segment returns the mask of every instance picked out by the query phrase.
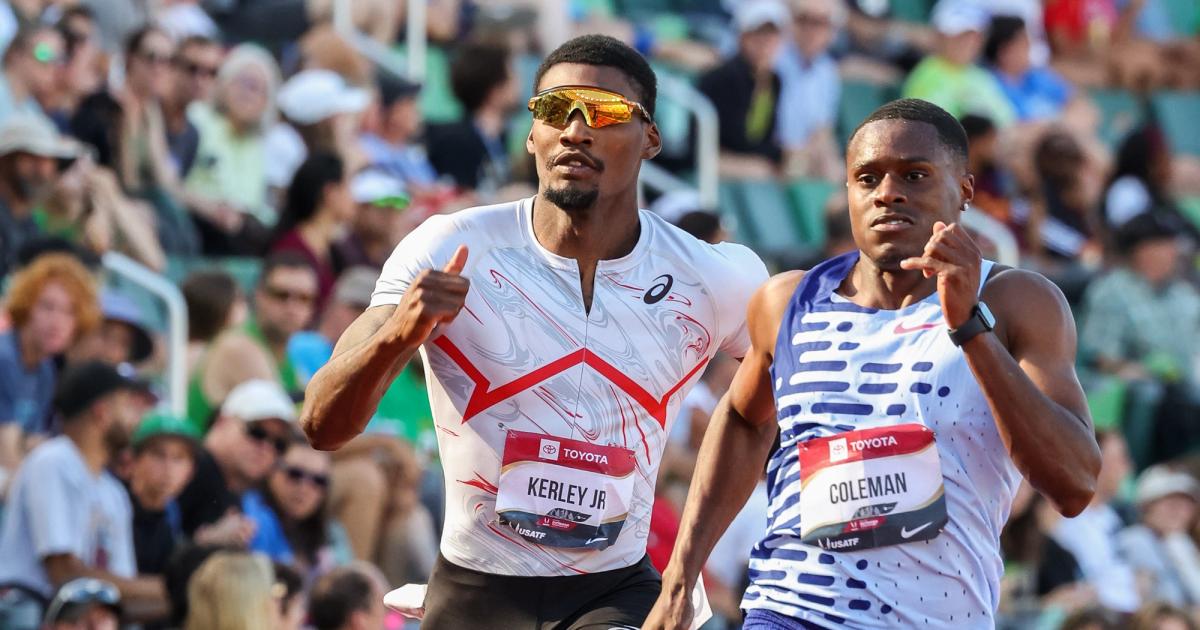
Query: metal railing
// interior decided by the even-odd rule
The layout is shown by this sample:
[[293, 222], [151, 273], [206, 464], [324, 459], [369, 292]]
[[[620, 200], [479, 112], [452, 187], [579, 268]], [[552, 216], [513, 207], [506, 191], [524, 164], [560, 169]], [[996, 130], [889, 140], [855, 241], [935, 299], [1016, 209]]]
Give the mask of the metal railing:
[[968, 205], [968, 210], [963, 213], [962, 221], [964, 225], [990, 241], [996, 248], [996, 262], [1007, 266], [1018, 267], [1020, 262], [1020, 252], [1018, 243], [1007, 226], [980, 210]]
[[101, 261], [106, 270], [142, 288], [163, 301], [167, 312], [167, 328], [166, 332], [167, 356], [165, 397], [172, 414], [181, 417], [186, 415], [187, 395], [187, 313], [184, 298], [178, 287], [163, 276], [122, 254], [111, 251], [103, 254]]

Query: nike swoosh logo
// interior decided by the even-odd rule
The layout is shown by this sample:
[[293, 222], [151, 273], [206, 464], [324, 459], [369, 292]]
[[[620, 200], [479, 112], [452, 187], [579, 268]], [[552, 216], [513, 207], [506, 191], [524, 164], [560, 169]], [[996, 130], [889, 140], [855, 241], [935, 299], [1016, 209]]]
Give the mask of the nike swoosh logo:
[[898, 322], [893, 331], [894, 334], [899, 335], [905, 334], [913, 332], [935, 328], [941, 326], [941, 323], [936, 323], [922, 324], [911, 327], [904, 326], [903, 322]]
[[909, 531], [906, 527], [902, 527], [900, 534], [903, 539], [908, 539], [912, 537], [932, 524], [931, 522], [926, 522], [926, 523], [915, 528]]

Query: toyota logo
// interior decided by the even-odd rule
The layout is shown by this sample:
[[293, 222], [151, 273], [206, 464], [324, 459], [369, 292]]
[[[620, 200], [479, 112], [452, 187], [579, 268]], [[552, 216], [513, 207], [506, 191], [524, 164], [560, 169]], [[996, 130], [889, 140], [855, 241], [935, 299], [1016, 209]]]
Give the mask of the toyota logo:
[[553, 455], [557, 451], [557, 447], [552, 444], [545, 444], [542, 449], [543, 452], [548, 455]]

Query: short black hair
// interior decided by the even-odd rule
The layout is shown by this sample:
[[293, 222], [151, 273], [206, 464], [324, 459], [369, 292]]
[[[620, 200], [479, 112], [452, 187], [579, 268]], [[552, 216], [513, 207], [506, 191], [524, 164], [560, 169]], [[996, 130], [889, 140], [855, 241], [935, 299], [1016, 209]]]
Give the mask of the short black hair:
[[331, 151], [319, 150], [310, 154], [298, 168], [285, 194], [285, 201], [275, 229], [276, 238], [281, 237], [289, 231], [313, 218], [320, 208], [325, 196], [326, 187], [341, 182], [345, 177], [345, 170], [343, 161], [339, 155]]
[[983, 54], [986, 61], [991, 65], [995, 65], [1001, 50], [1025, 29], [1025, 23], [1023, 19], [1015, 16], [997, 15], [991, 19]]
[[534, 83], [535, 91], [545, 73], [556, 64], [571, 63], [613, 67], [623, 72], [638, 91], [637, 99], [646, 109], [650, 116], [654, 117], [657, 92], [657, 81], [655, 73], [644, 57], [634, 49], [619, 40], [605, 35], [589, 34], [573, 38], [552, 51], [542, 62], [536, 72]]
[[694, 210], [686, 213], [675, 221], [676, 226], [701, 241], [711, 242], [722, 227], [719, 215], [708, 211], [700, 210]]
[[969, 141], [988, 134], [994, 131], [996, 127], [993, 121], [988, 117], [975, 114], [968, 114], [959, 119]]
[[317, 273], [311, 262], [302, 254], [295, 250], [278, 250], [267, 255], [261, 269], [257, 284], [259, 288], [265, 287], [267, 280], [274, 271], [281, 268], [305, 268]]
[[1141, 244], [1152, 241], [1175, 239], [1184, 235], [1187, 231], [1180, 218], [1176, 215], [1163, 212], [1148, 211], [1135, 216], [1123, 224], [1116, 232], [1115, 238], [1118, 254], [1129, 255]]
[[142, 27], [134, 31], [125, 38], [123, 50], [125, 57], [126, 63], [140, 52], [144, 42], [151, 34], [159, 34], [171, 40], [170, 35], [163, 29], [155, 25], [150, 24]]
[[861, 129], [870, 123], [883, 120], [900, 120], [925, 123], [935, 127], [940, 142], [959, 162], [966, 163], [968, 152], [968, 137], [961, 123], [944, 109], [930, 102], [919, 99], [905, 98], [892, 101], [881, 106], [875, 110], [855, 128], [846, 146], [851, 143]]
[[316, 630], [336, 630], [344, 626], [355, 611], [369, 611], [373, 591], [371, 579], [361, 570], [352, 566], [348, 566], [335, 569], [319, 579], [314, 586], [309, 597], [309, 613], [311, 621]]
[[452, 92], [467, 112], [474, 113], [482, 106], [493, 89], [510, 79], [510, 50], [505, 46], [482, 42], [471, 42], [463, 45], [456, 52], [450, 68], [450, 79]]

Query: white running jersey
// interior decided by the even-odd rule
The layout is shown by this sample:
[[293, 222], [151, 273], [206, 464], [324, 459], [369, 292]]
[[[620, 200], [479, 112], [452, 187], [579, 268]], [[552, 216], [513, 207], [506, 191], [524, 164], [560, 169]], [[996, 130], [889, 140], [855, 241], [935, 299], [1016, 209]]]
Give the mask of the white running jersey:
[[[781, 444], [768, 463], [768, 525], [749, 562], [751, 583], [741, 606], [771, 610], [821, 628], [993, 628], [1003, 569], [998, 539], [1021, 478], [1002, 442], [989, 406], [962, 352], [947, 335], [938, 294], [898, 310], [860, 307], [835, 292], [858, 259], [857, 251], [817, 264], [801, 281], [782, 319], [772, 367]], [[920, 510], [903, 513], [903, 484], [911, 490], [921, 474], [937, 476], [937, 471], [922, 471], [920, 459], [889, 456], [901, 464], [875, 465], [875, 471], [899, 472], [886, 478], [866, 477], [832, 485], [817, 484], [819, 472], [801, 470], [799, 460], [810, 452], [802, 445], [835, 436], [888, 435], [912, 426], [934, 437], [944, 492], [940, 519]], [[839, 535], [819, 536], [814, 542], [804, 534], [816, 524], [828, 522], [824, 514], [801, 513], [802, 494], [815, 488], [836, 507], [849, 500], [863, 506], [852, 522], [838, 523]], [[887, 545], [848, 551], [844, 539], [881, 531], [884, 523], [898, 528]], [[850, 460], [856, 449], [870, 449], [872, 440], [834, 439], [827, 449], [829, 460]], [[981, 277], [987, 279], [993, 263], [984, 260]]]
[[[717, 350], [742, 358], [750, 344], [744, 316], [750, 295], [768, 276], [763, 263], [747, 248], [734, 244], [707, 245], [645, 210], [640, 212], [640, 236], [630, 255], [598, 263], [590, 313], [585, 312], [576, 260], [555, 255], [537, 242], [532, 227], [533, 198], [430, 218], [399, 244], [383, 268], [370, 306], [396, 304], [421, 269], [442, 269], [459, 244], [470, 250], [463, 274], [472, 281], [463, 311], [421, 348], [446, 481], [447, 513], [440, 551], [456, 565], [493, 574], [529, 576], [573, 575], [629, 567], [645, 554], [657, 467], [679, 405]], [[546, 545], [562, 531], [585, 526], [594, 533], [568, 547]], [[551, 515], [522, 513], [522, 504], [556, 505]], [[528, 532], [533, 524], [544, 525], [543, 532]]]

